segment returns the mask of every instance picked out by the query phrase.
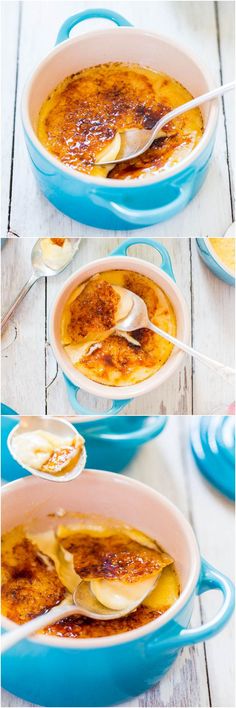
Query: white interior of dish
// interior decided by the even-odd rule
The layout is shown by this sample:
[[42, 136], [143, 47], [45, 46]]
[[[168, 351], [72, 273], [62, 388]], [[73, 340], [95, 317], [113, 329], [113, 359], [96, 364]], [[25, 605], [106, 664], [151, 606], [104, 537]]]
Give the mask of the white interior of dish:
[[[159, 618], [144, 626], [124, 634], [97, 639], [75, 640], [46, 637], [34, 638], [33, 642], [61, 647], [88, 648], [124, 643], [142, 636], [161, 627], [176, 615], [194, 591], [200, 571], [200, 558], [197, 543], [191, 527], [179, 510], [167, 499], [151, 488], [135, 480], [111, 473], [92, 470], [86, 470], [75, 480], [64, 486], [59, 485], [33, 477], [18, 480], [7, 485], [2, 490], [3, 497], [2, 514], [2, 531], [6, 532], [19, 524], [28, 524], [35, 519], [41, 519], [41, 527], [45, 518], [46, 529], [48, 524], [47, 514], [55, 512], [61, 508], [68, 512], [94, 513], [121, 520], [151, 536], [174, 558], [181, 583], [181, 595], [171, 608]], [[3, 617], [3, 626], [10, 630], [16, 625]]]
[[[22, 106], [23, 121], [27, 132], [31, 139], [45, 157], [62, 170], [75, 177], [83, 180], [98, 183], [108, 183], [105, 178], [95, 178], [75, 171], [71, 168], [64, 165], [47, 151], [41, 144], [36, 135], [36, 129], [39, 111], [44, 101], [56, 86], [68, 76], [87, 67], [109, 62], [123, 62], [136, 63], [167, 74], [173, 77], [189, 90], [194, 97], [203, 93], [214, 87], [206, 71], [191, 54], [185, 52], [181, 46], [164, 37], [127, 27], [109, 29], [86, 34], [66, 41], [54, 48], [40, 64], [29, 80], [23, 95]], [[192, 160], [206, 145], [215, 128], [218, 111], [218, 102], [203, 105], [202, 110], [205, 130], [203, 136], [193, 152], [178, 165], [168, 170], [168, 176], [179, 171], [189, 164]], [[149, 181], [158, 181], [167, 176], [167, 172], [145, 180], [145, 185]], [[119, 182], [120, 187], [136, 185], [138, 180]], [[109, 186], [117, 186], [117, 180], [109, 180]]]
[[67, 280], [57, 298], [52, 309], [50, 324], [50, 341], [57, 360], [63, 371], [74, 384], [91, 394], [110, 399], [120, 400], [145, 394], [167, 380], [180, 366], [184, 356], [183, 352], [174, 348], [169, 358], [159, 371], [143, 381], [134, 385], [116, 387], [104, 385], [90, 380], [76, 369], [70, 361], [60, 340], [60, 326], [63, 310], [68, 299], [76, 287], [94, 274], [108, 270], [124, 269], [140, 273], [149, 277], [162, 288], [169, 298], [175, 312], [177, 323], [177, 337], [183, 341], [188, 343], [190, 326], [188, 309], [184, 299], [179, 289], [171, 278], [158, 267], [142, 259], [126, 256], [110, 256], [93, 262], [85, 266]]

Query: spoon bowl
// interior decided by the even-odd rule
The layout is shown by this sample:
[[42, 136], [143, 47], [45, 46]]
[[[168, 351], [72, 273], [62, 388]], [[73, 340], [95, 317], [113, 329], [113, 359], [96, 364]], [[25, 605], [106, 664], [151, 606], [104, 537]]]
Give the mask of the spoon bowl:
[[154, 588], [158, 579], [156, 576], [152, 585], [149, 589], [145, 591], [141, 597], [128, 605], [124, 608], [115, 610], [107, 607], [98, 601], [96, 597], [92, 592], [90, 582], [86, 581], [81, 581], [74, 592], [73, 599], [75, 604], [82, 615], [99, 620], [111, 620], [120, 618], [125, 616], [138, 607]]
[[73, 258], [78, 248], [81, 238], [72, 238], [69, 240], [70, 244], [70, 250], [66, 259], [61, 263], [59, 263], [52, 268], [45, 262], [44, 257], [42, 246], [42, 241], [45, 239], [39, 238], [35, 243], [32, 250], [31, 256], [31, 260], [32, 268], [35, 274], [39, 277], [44, 276], [49, 277], [57, 274], [61, 272], [66, 268]]
[[33, 475], [54, 482], [66, 482], [74, 479], [82, 473], [86, 463], [86, 452], [84, 446], [77, 463], [72, 470], [64, 474], [58, 476], [24, 465], [16, 455], [13, 448], [13, 442], [15, 438], [23, 433], [30, 432], [40, 429], [51, 433], [60, 437], [64, 437], [72, 434], [78, 437], [78, 433], [75, 427], [69, 422], [56, 417], [44, 416], [26, 416], [21, 418], [21, 422], [14, 427], [10, 433], [7, 440], [8, 448], [12, 456], [22, 468], [26, 470]]
[[[142, 298], [136, 294], [132, 292], [131, 294], [132, 296], [133, 304], [126, 317], [118, 321], [117, 325], [117, 329], [128, 332], [136, 330], [145, 327], [149, 327], [150, 323], [146, 304]], [[126, 288], [120, 288], [121, 292], [122, 290], [125, 296], [126, 293]]]

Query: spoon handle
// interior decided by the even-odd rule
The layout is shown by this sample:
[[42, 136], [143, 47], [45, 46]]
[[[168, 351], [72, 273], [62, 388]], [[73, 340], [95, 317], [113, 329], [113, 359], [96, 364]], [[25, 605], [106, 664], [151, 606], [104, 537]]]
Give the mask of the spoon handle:
[[5, 633], [1, 635], [1, 654], [3, 653], [22, 640], [33, 634], [39, 630], [42, 629], [48, 625], [52, 624], [64, 617], [75, 613], [76, 611], [78, 614], [78, 610], [74, 605], [64, 604], [53, 608], [48, 612], [35, 618], [11, 631]]
[[2, 331], [5, 327], [16, 308], [20, 303], [23, 299], [27, 293], [34, 284], [41, 276], [34, 273], [33, 272], [31, 276], [29, 279], [26, 284], [22, 288], [12, 304], [7, 312], [3, 317], [1, 321], [1, 329]]
[[217, 373], [226, 381], [230, 384], [234, 384], [236, 371], [234, 369], [223, 364], [199, 352], [190, 346], [182, 342], [168, 333], [159, 328], [154, 325], [149, 320], [148, 325], [150, 329], [175, 345], [180, 349], [184, 351], [193, 357], [197, 359]]
[[219, 87], [197, 97], [186, 103], [179, 106], [168, 113], [159, 120], [155, 130], [152, 137], [152, 141], [154, 140], [156, 135], [157, 135], [164, 125], [176, 117], [194, 108], [199, 106], [208, 101], [210, 101], [222, 95], [226, 92], [234, 89], [236, 85], [235, 81], [222, 85]]

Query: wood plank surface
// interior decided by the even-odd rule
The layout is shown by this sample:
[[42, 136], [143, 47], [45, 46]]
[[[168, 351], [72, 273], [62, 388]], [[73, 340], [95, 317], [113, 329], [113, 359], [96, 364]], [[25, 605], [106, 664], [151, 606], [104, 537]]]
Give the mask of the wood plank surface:
[[[10, 212], [11, 208], [11, 203], [12, 181], [14, 165], [14, 150], [15, 120], [16, 100], [18, 81], [18, 69], [19, 47], [21, 24], [21, 13], [20, 2], [15, 1], [10, 2], [1, 2], [1, 10], [2, 26], [4, 25], [7, 30], [2, 33], [1, 54], [1, 59], [4, 70], [2, 73], [2, 86], [1, 93], [3, 110], [2, 111], [2, 134], [4, 138], [2, 141], [1, 164], [1, 219], [2, 235], [6, 235], [9, 227], [11, 216]], [[9, 37], [11, 37], [11, 41], [9, 43]]]

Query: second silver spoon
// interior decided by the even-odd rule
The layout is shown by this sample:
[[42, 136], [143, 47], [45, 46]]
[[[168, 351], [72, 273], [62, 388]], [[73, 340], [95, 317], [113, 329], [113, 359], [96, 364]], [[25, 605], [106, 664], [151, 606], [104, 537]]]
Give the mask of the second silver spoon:
[[29, 472], [33, 475], [54, 482], [67, 482], [76, 478], [84, 469], [86, 462], [86, 452], [84, 446], [77, 462], [71, 471], [63, 473], [63, 467], [60, 476], [25, 465], [15, 453], [13, 444], [16, 437], [24, 433], [30, 433], [40, 429], [52, 434], [60, 437], [63, 439], [69, 435], [78, 436], [78, 433], [75, 427], [68, 421], [57, 417], [45, 416], [22, 416], [19, 422], [11, 431], [8, 437], [7, 442], [8, 448], [12, 456], [22, 468]]
[[1, 321], [1, 331], [5, 328], [9, 320], [16, 308], [20, 303], [36, 281], [42, 277], [48, 277], [56, 275], [64, 270], [72, 260], [78, 248], [81, 238], [70, 239], [71, 245], [71, 253], [67, 260], [63, 263], [54, 268], [50, 267], [44, 262], [41, 244], [42, 239], [40, 238], [35, 243], [32, 250], [31, 256], [32, 274], [27, 282], [23, 287], [8, 310], [3, 317]]

